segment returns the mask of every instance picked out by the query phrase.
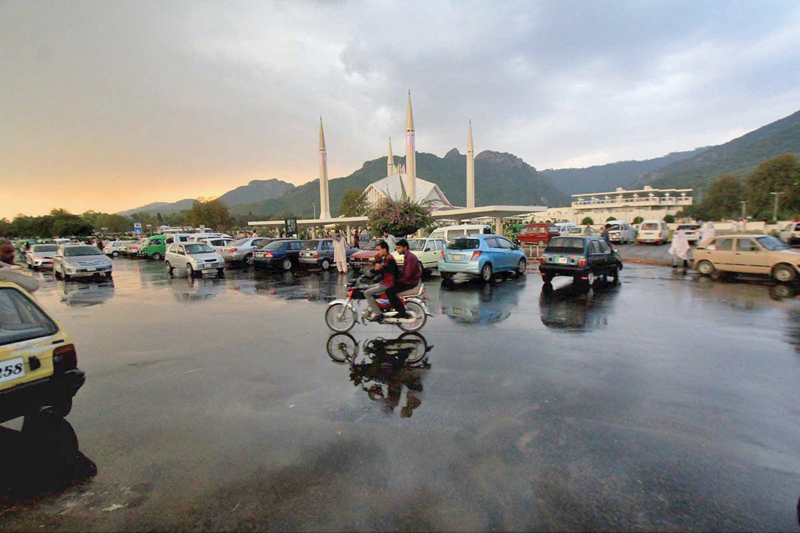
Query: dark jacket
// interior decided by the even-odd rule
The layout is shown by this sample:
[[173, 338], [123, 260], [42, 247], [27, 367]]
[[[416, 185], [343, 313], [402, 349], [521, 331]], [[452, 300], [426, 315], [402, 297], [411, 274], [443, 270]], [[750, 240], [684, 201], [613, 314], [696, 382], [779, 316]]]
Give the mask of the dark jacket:
[[390, 254], [388, 254], [383, 258], [381, 273], [383, 276], [381, 283], [384, 287], [390, 287], [395, 284], [397, 277], [397, 264], [394, 257]]
[[422, 268], [420, 262], [412, 252], [407, 251], [404, 256], [404, 264], [403, 273], [398, 282], [400, 284], [417, 286], [421, 280]]

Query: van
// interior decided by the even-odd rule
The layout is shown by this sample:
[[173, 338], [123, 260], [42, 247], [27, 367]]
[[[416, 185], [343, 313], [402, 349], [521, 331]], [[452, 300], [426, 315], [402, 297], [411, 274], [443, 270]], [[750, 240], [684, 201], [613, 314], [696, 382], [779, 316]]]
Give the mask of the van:
[[650, 243], [663, 244], [669, 241], [669, 228], [664, 220], [647, 219], [640, 224], [637, 240], [638, 243]]
[[447, 242], [451, 242], [458, 237], [466, 235], [487, 234], [492, 234], [491, 226], [487, 224], [462, 224], [438, 228], [431, 233], [429, 238], [444, 238]]
[[552, 238], [560, 235], [560, 230], [555, 224], [549, 223], [536, 223], [527, 225], [520, 230], [517, 236], [517, 239], [520, 244], [534, 245], [547, 244]]
[[558, 222], [554, 224], [559, 230], [560, 236], [567, 236], [577, 227], [574, 223], [570, 222]]
[[636, 236], [634, 228], [628, 223], [620, 221], [608, 221], [605, 225], [609, 233], [609, 240], [614, 243], [627, 244], [636, 242]]
[[188, 242], [201, 242], [211, 238], [224, 238], [233, 240], [231, 236], [227, 234], [223, 233], [215, 233], [210, 231], [208, 232], [203, 232], [191, 234], [188, 238]]
[[158, 235], [149, 237], [139, 249], [138, 255], [150, 258], [159, 262], [164, 257], [167, 246], [176, 242], [188, 242], [190, 235], [185, 233], [168, 233], [170, 234]]

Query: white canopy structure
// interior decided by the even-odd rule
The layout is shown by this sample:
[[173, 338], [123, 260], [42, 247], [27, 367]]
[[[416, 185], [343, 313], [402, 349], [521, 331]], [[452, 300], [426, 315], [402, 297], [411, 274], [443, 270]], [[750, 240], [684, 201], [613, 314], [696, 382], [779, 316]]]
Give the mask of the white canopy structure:
[[[396, 173], [371, 184], [364, 190], [367, 195], [367, 199], [370, 205], [374, 205], [383, 198], [400, 199], [409, 197], [405, 186], [406, 174]], [[434, 207], [450, 206], [451, 205], [444, 193], [436, 184], [416, 177], [413, 200], [418, 202], [425, 201], [431, 202]]]

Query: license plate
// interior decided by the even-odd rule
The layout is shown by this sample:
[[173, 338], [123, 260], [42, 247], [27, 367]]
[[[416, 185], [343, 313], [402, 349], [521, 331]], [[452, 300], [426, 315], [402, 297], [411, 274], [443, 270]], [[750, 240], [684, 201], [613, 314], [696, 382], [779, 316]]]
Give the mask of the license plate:
[[20, 357], [0, 362], [0, 383], [14, 380], [26, 376], [26, 371], [24, 359], [25, 358]]
[[463, 260], [464, 256], [461, 254], [455, 254], [452, 256], [454, 261], [459, 261]]
[[569, 259], [566, 257], [559, 257], [557, 262], [560, 264], [568, 264]]
[[86, 268], [87, 273], [88, 272], [92, 272], [96, 271], [96, 268], [92, 267], [88, 267], [90, 268]]

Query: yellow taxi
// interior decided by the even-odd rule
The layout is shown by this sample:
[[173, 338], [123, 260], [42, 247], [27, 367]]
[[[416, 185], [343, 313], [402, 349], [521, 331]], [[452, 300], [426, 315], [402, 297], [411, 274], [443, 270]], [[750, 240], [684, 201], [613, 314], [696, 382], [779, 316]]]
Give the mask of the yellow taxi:
[[61, 418], [71, 411], [73, 397], [85, 382], [85, 374], [77, 366], [77, 353], [70, 337], [53, 318], [48, 315], [28, 293], [16, 284], [0, 281], [0, 423], [22, 416], [36, 415], [44, 409]]

